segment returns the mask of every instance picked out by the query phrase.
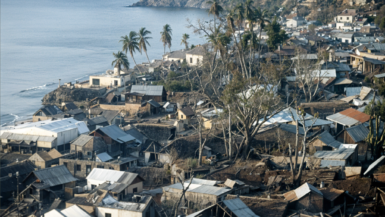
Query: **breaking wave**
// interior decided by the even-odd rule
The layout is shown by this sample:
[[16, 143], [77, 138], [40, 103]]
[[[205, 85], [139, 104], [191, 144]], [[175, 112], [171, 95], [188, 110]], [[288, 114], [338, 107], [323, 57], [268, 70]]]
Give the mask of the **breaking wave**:
[[53, 81], [52, 83], [48, 83], [43, 85], [30, 88], [20, 91], [21, 93], [31, 91], [42, 89], [44, 89], [49, 86], [51, 86], [55, 84]]

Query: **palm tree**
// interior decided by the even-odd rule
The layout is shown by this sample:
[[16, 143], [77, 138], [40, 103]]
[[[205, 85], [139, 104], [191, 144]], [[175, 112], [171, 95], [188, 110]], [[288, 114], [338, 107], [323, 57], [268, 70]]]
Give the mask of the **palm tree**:
[[149, 42], [147, 41], [150, 39], [152, 39], [152, 37], [146, 36], [152, 33], [144, 27], [143, 27], [139, 30], [138, 34], [139, 40], [139, 48], [140, 50], [145, 52], [147, 58], [149, 63], [150, 63], [150, 61], [147, 54], [147, 45], [150, 46]]
[[255, 18], [260, 28], [260, 32], [259, 39], [260, 41], [261, 37], [262, 29], [268, 24], [270, 23], [269, 16], [268, 17], [268, 12], [267, 10], [263, 10], [260, 8], [258, 8], [255, 12]]
[[209, 14], [215, 15], [214, 16], [214, 28], [216, 24], [216, 16], [219, 20], [219, 14], [224, 10], [222, 6], [219, 4], [218, 0], [211, 0], [213, 1], [209, 1], [206, 3], [211, 4], [211, 6], [209, 10]]
[[164, 31], [160, 32], [161, 36], [161, 41], [163, 42], [164, 50], [164, 54], [165, 52], [165, 48], [167, 44], [171, 53], [171, 51], [170, 46], [171, 48], [172, 34], [172, 30], [169, 24], [167, 24], [163, 26], [163, 30]]
[[[133, 53], [135, 53], [135, 51], [139, 51], [140, 52], [138, 40], [139, 39], [136, 32], [132, 31], [129, 34], [129, 36], [122, 36], [120, 41], [118, 41], [123, 43], [123, 46], [122, 51], [125, 51], [126, 55], [128, 51], [129, 51], [132, 58], [136, 66], [137, 66], [137, 64], [134, 58]], [[139, 71], [141, 70], [138, 67]]]
[[113, 53], [113, 55], [115, 58], [115, 59], [112, 63], [111, 65], [115, 65], [114, 64], [116, 65], [114, 66], [118, 68], [118, 72], [120, 72], [121, 68], [122, 65], [125, 69], [127, 69], [128, 71], [129, 67], [129, 63], [127, 57], [123, 52], [119, 51], [117, 53]]
[[186, 34], [183, 34], [181, 42], [181, 45], [184, 44], [186, 48], [187, 51], [188, 47], [188, 43], [187, 40], [191, 37], [189, 35], [185, 33]]
[[253, 31], [253, 24], [255, 21], [255, 16], [254, 7], [251, 5], [254, 3], [253, 0], [246, 0], [245, 4], [244, 15], [247, 20], [249, 23], [249, 27], [250, 31]]

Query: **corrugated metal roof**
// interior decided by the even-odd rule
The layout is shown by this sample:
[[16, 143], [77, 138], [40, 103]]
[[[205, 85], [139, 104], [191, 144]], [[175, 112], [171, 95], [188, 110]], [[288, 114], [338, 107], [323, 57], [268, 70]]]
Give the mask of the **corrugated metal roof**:
[[364, 174], [365, 176], [370, 174], [374, 172], [374, 171], [377, 167], [382, 165], [385, 161], [385, 156], [382, 156], [379, 158], [371, 164], [370, 165], [367, 170], [366, 170]]
[[371, 88], [367, 87], [362, 87], [360, 91], [359, 97], [361, 100], [365, 100], [365, 99], [372, 90]]
[[161, 85], [132, 85], [131, 92], [132, 93], [139, 93], [151, 96], [162, 96], [164, 87]]
[[316, 120], [312, 119], [308, 120], [305, 120], [305, 125], [306, 127], [310, 127], [313, 123], [314, 128], [316, 126], [320, 126], [324, 125], [333, 124], [333, 122], [331, 121], [329, 121], [317, 118]]
[[379, 78], [381, 78], [385, 77], [385, 73], [381, 73], [381, 74], [374, 75], [374, 77]]
[[345, 87], [344, 89], [347, 97], [358, 95], [360, 95], [361, 89], [361, 87]]
[[326, 117], [326, 119], [336, 122], [345, 126], [352, 126], [358, 123], [363, 123], [369, 120], [370, 118], [370, 116], [351, 108], [349, 108], [339, 113], [334, 114]]
[[120, 192], [122, 191], [134, 181], [137, 176], [138, 178], [138, 174], [134, 173], [104, 169], [98, 168], [94, 168], [91, 172], [87, 177], [86, 179], [88, 180], [109, 181], [110, 185], [106, 186], [107, 190], [111, 190], [113, 192]]
[[363, 124], [359, 124], [361, 125], [354, 126], [346, 129], [347, 132], [354, 141], [355, 142], [359, 142], [364, 141], [367, 137], [369, 133], [369, 131]]
[[124, 143], [130, 141], [135, 140], [135, 138], [128, 134], [127, 134], [117, 126], [115, 125], [112, 125], [96, 129], [101, 131], [112, 139], [120, 143]]
[[235, 198], [235, 199], [228, 200], [224, 200], [223, 202], [229, 210], [237, 216], [240, 217], [260, 217], [254, 213], [251, 209], [242, 202], [239, 198]]
[[38, 141], [45, 142], [52, 142], [58, 138], [55, 137], [43, 136], [39, 136]]
[[83, 146], [90, 141], [93, 137], [94, 136], [85, 135], [81, 135], [71, 143], [72, 144], [78, 146]]
[[[316, 54], [300, 54], [299, 57], [301, 59], [316, 60], [318, 59], [318, 55]], [[291, 58], [291, 60], [297, 60], [298, 58], [298, 56], [294, 56], [296, 57]]]
[[[197, 184], [206, 185], [213, 186], [220, 183], [219, 181], [211, 180], [202, 179], [196, 178], [192, 178], [194, 179], [190, 182], [193, 184]], [[191, 180], [188, 180], [184, 182], [188, 184], [190, 181]]]
[[340, 78], [336, 80], [334, 84], [335, 85], [342, 85], [349, 84], [353, 83], [353, 81], [349, 79], [345, 78]]
[[354, 152], [354, 149], [350, 149], [342, 148], [344, 149], [340, 149], [333, 151], [317, 151], [314, 155], [314, 157], [323, 159], [327, 159], [332, 160], [330, 159], [339, 160], [345, 160], [349, 158]]
[[40, 136], [33, 135], [17, 134], [13, 134], [7, 137], [9, 138], [6, 138], [10, 140], [25, 141], [30, 141], [34, 142], [38, 141], [39, 137]]
[[114, 200], [110, 198], [109, 197], [109, 201], [103, 201], [102, 207], [117, 209], [126, 210], [142, 213], [147, 207], [150, 204], [151, 198], [150, 196], [141, 196], [141, 198], [139, 202], [138, 203], [132, 202], [114, 202]]
[[351, 95], [353, 96], [349, 96], [341, 99], [339, 99], [348, 103], [357, 98], [359, 95]]
[[148, 101], [148, 103], [157, 108], [162, 106], [157, 102], [151, 99], [151, 100]]
[[320, 167], [320, 168], [329, 167], [334, 166], [332, 167], [345, 166], [345, 161], [343, 160], [321, 160]]
[[65, 216], [59, 211], [55, 209], [52, 210], [44, 214], [45, 217], [67, 217]]
[[227, 179], [224, 184], [224, 185], [228, 187], [233, 188], [235, 184], [240, 185], [240, 186], [245, 185], [245, 183], [241, 181], [236, 179], [237, 180], [232, 180], [228, 178]]
[[186, 216], [187, 217], [194, 217], [198, 216], [203, 212], [206, 210], [210, 209], [215, 206], [217, 205], [215, 204], [212, 205], [206, 208], [200, 210], [191, 214]]
[[88, 125], [96, 125], [108, 122], [108, 120], [103, 116], [98, 116], [87, 120]]
[[329, 132], [325, 131], [323, 132], [319, 135], [318, 134], [318, 139], [319, 139], [325, 144], [328, 146], [330, 146], [334, 148], [338, 149], [341, 144], [341, 143], [334, 139], [334, 138]]
[[0, 137], [2, 139], [7, 139], [8, 137], [12, 135], [12, 133], [8, 132], [3, 132], [3, 133]]
[[[218, 187], [205, 185], [197, 184], [191, 184], [189, 187], [188, 192], [193, 192], [197, 193], [214, 195], [218, 196], [228, 192], [232, 190], [231, 189], [223, 187]], [[182, 190], [182, 185], [181, 183], [178, 183], [171, 185], [163, 188], [164, 191], [172, 191], [172, 189], [175, 189]], [[186, 189], [188, 185], [185, 184], [184, 186]]]
[[69, 130], [69, 129], [78, 128], [79, 135], [80, 134], [88, 133], [89, 131], [88, 127], [86, 125], [83, 121], [78, 121], [73, 118], [66, 118], [68, 119], [56, 120], [52, 121], [42, 125], [38, 126], [38, 128], [53, 132], [61, 132]]
[[49, 185], [49, 187], [50, 187], [63, 184], [79, 180], [72, 176], [72, 175], [69, 171], [64, 165], [60, 165], [60, 166], [51, 167], [43, 169], [36, 171], [33, 172], [35, 176], [45, 184]]
[[110, 155], [107, 154], [109, 153], [104, 152], [97, 155], [97, 156], [100, 160], [101, 162], [105, 162], [109, 161], [113, 159]]
[[[299, 120], [299, 118], [297, 114], [295, 109], [291, 107], [289, 107], [285, 109], [269, 118], [264, 124], [265, 125], [277, 123], [285, 123], [293, 121], [292, 115], [294, 116], [294, 120]], [[304, 118], [305, 120], [315, 118], [311, 115], [306, 113], [305, 117]], [[262, 119], [261, 119], [260, 122], [264, 120]]]
[[322, 192], [320, 191], [315, 187], [314, 186], [307, 183], [305, 183], [296, 189], [292, 191], [290, 191], [284, 194], [285, 199], [289, 201], [295, 201], [300, 199], [306, 195], [311, 192], [314, 192], [322, 196], [323, 196]]
[[[280, 124], [280, 129], [281, 129], [288, 132], [295, 134], [296, 134], [296, 127], [295, 125], [287, 124]], [[304, 135], [304, 129], [301, 127], [299, 127], [299, 133], [300, 135]], [[307, 132], [307, 137], [310, 137], [314, 134], [311, 132]]]

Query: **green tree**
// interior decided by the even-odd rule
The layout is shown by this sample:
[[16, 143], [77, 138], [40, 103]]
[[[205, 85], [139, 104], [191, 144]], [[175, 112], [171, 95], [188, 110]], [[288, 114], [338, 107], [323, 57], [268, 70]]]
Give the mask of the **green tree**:
[[270, 50], [273, 50], [277, 48], [277, 45], [283, 43], [287, 38], [286, 32], [283, 30], [281, 30], [281, 26], [280, 25], [277, 21], [276, 17], [275, 17], [272, 23], [267, 26], [267, 34], [269, 38], [267, 40], [267, 44]]
[[[137, 51], [139, 51], [140, 52], [138, 40], [139, 40], [137, 33], [133, 31], [132, 30], [129, 34], [129, 36], [122, 36], [120, 42], [124, 43], [123, 44], [123, 45], [122, 51], [125, 51], [125, 53], [129, 52], [136, 66], [137, 66], [137, 64], [134, 58], [133, 54]], [[139, 71], [141, 70], [138, 67]]]
[[189, 35], [185, 33], [186, 34], [183, 34], [181, 42], [181, 45], [184, 44], [187, 51], [188, 47], [188, 41], [187, 40], [191, 37]]
[[166, 46], [168, 45], [170, 51], [171, 53], [171, 51], [170, 47], [171, 49], [172, 34], [172, 30], [169, 24], [167, 24], [163, 26], [163, 31], [160, 32], [161, 36], [161, 41], [163, 42], [164, 50], [164, 54], [165, 52]]
[[116, 65], [113, 67], [117, 67], [119, 72], [120, 72], [121, 68], [122, 65], [125, 69], [127, 69], [128, 71], [129, 67], [129, 63], [127, 57], [123, 52], [119, 51], [117, 53], [113, 53], [113, 55], [115, 59], [112, 63], [111, 65]]
[[262, 28], [263, 29], [264, 29], [266, 25], [270, 24], [270, 20], [269, 17], [268, 12], [267, 10], [263, 10], [260, 8], [258, 8], [255, 12], [256, 20], [260, 28], [260, 32], [259, 39], [261, 39]]
[[216, 25], [216, 18], [220, 19], [219, 18], [219, 16], [222, 11], [223, 11], [223, 7], [220, 5], [218, 0], [211, 0], [213, 1], [209, 1], [206, 3], [211, 4], [209, 11], [209, 15], [210, 14], [214, 15], [214, 28]]
[[147, 41], [150, 39], [152, 39], [152, 37], [147, 36], [152, 33], [144, 27], [143, 27], [139, 30], [138, 34], [139, 38], [139, 48], [140, 50], [145, 52], [147, 58], [149, 63], [150, 63], [150, 61], [147, 54], [147, 45], [150, 46], [149, 42]]

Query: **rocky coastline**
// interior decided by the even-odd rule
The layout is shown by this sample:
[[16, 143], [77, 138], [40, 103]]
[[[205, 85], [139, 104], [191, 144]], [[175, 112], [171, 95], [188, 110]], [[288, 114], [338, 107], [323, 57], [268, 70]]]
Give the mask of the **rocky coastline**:
[[209, 8], [209, 4], [207, 4], [207, 0], [140, 0], [140, 1], [133, 4], [128, 7], [166, 7], [185, 8], [192, 8], [203, 9], [207, 9]]

